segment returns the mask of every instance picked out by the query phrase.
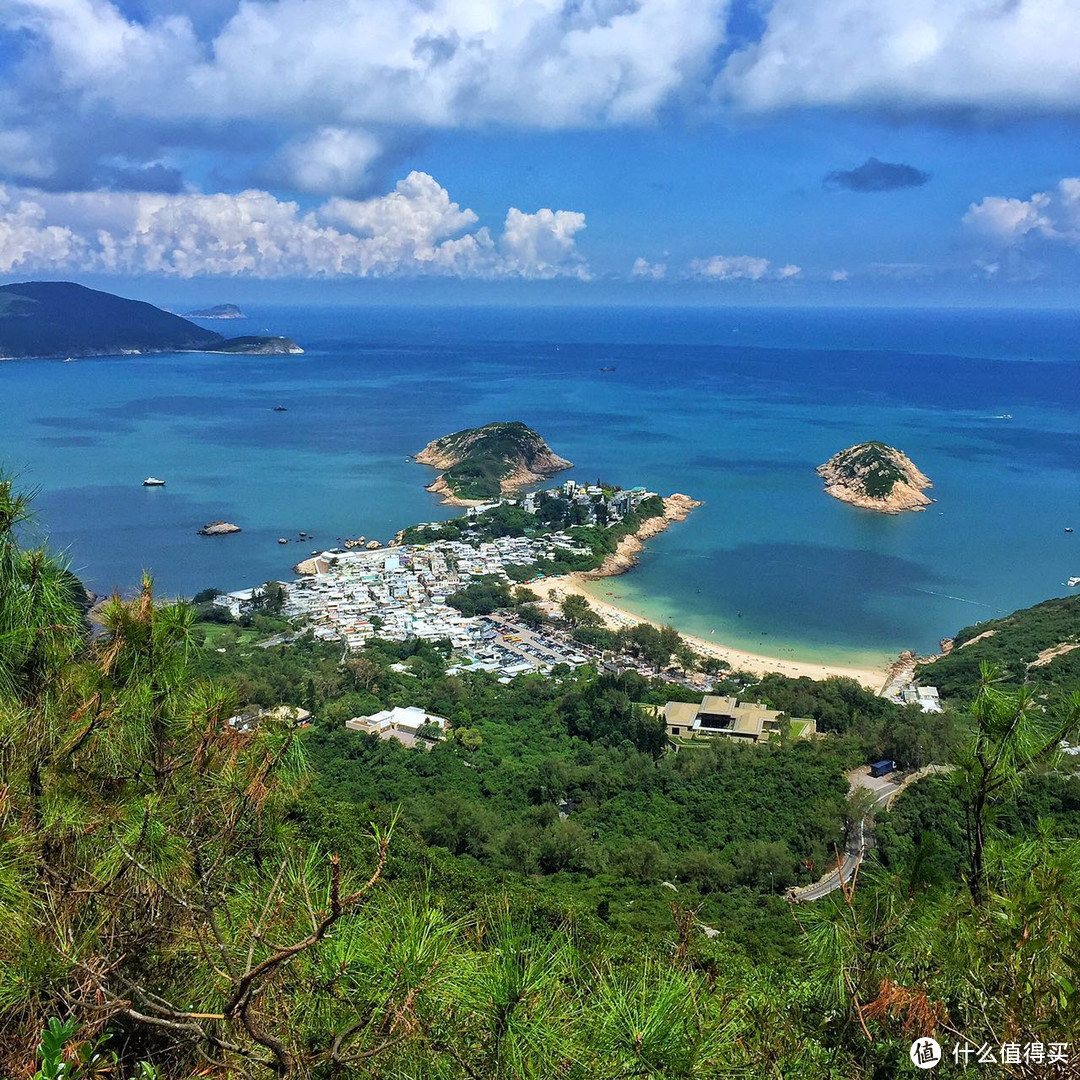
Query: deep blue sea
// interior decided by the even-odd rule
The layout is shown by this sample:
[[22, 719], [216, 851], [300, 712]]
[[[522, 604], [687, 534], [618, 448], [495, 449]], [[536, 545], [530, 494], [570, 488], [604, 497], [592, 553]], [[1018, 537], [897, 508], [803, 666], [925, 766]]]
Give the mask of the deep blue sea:
[[[348, 534], [388, 539], [406, 524], [452, 514], [424, 490], [432, 471], [405, 461], [434, 436], [495, 420], [522, 419], [577, 465], [572, 476], [692, 494], [706, 505], [650, 543], [636, 571], [595, 586], [624, 606], [738, 647], [818, 659], [869, 659], [911, 648], [925, 652], [962, 626], [1066, 592], [1065, 579], [1080, 572], [1080, 314], [1058, 312], [557, 308], [297, 308], [250, 309], [247, 322], [206, 324], [230, 333], [287, 333], [308, 350], [299, 357], [185, 355], [0, 363], [0, 463], [36, 488], [39, 524], [95, 591], [130, 587], [149, 569], [162, 593], [191, 593], [205, 586], [233, 589], [287, 575], [297, 559]], [[883, 517], [825, 497], [814, 467], [843, 447], [871, 438], [901, 447], [934, 482], [927, 512]], [[197, 528], [219, 517], [243, 526], [241, 535], [199, 538]], [[315, 544], [276, 543], [300, 530], [315, 534]], [[167, 479], [165, 489], [143, 489], [148, 473]]]

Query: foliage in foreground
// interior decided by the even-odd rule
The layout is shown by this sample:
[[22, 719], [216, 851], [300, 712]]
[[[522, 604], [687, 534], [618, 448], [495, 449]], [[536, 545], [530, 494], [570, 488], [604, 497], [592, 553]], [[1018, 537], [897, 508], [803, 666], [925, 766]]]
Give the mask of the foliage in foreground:
[[261, 1076], [470, 1080], [717, 1077], [866, 1078], [898, 1074], [914, 1034], [997, 1042], [1066, 1039], [1080, 1024], [1080, 845], [1046, 829], [1018, 842], [994, 830], [1004, 794], [1056, 762], [1047, 738], [1075, 727], [1075, 711], [1044, 713], [987, 679], [956, 774], [955, 797], [968, 815], [966, 883], [914, 888], [900, 872], [865, 876], [856, 889], [795, 913], [804, 930], [800, 961], [782, 967], [752, 963], [725, 937], [705, 938], [694, 912], [675, 904], [666, 940], [633, 945], [569, 907], [509, 903], [490, 893], [455, 904], [395, 863], [394, 813], [378, 809], [367, 833], [354, 818], [314, 834], [297, 813], [312, 771], [297, 731], [271, 722], [243, 731], [229, 723], [235, 703], [227, 689], [193, 676], [192, 611], [184, 605], [157, 605], [147, 581], [134, 601], [109, 601], [102, 614], [103, 632], [91, 639], [50, 555], [18, 547], [12, 531], [26, 507], [0, 483], [0, 925], [0, 1068], [19, 1080], [71, 1060], [69, 1075], [95, 1076], [87, 1045], [118, 1075], [171, 1078]]

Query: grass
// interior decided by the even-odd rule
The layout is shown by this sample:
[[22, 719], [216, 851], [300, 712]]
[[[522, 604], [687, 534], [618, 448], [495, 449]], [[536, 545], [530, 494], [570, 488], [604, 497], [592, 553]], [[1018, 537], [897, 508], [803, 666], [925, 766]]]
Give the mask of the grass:
[[195, 624], [195, 628], [203, 631], [205, 636], [204, 641], [207, 648], [221, 648], [223, 636], [229, 642], [235, 643], [237, 646], [248, 645], [265, 635], [254, 629], [240, 629], [232, 625], [209, 622], [200, 622]]

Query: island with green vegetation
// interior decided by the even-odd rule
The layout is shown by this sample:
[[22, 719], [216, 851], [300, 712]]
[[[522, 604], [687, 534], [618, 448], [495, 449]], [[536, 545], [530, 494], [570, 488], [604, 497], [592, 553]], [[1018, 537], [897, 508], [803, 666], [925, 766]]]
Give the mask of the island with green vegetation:
[[301, 355], [304, 351], [293, 339], [283, 336], [243, 336], [224, 340], [206, 351], [255, 355]]
[[[668, 701], [701, 701], [701, 691], [659, 674], [679, 645], [657, 640], [655, 675], [597, 663], [502, 679], [474, 667], [448, 672], [449, 642], [371, 640], [357, 653], [288, 626], [281, 586], [267, 582], [237, 622], [205, 591], [189, 602], [157, 599], [150, 581], [97, 607], [90, 627], [63, 560], [27, 536], [28, 498], [0, 479], [0, 1076], [180, 1080], [200, 1076], [485, 1080], [622, 1078], [712, 1080], [733, 1076], [841, 1080], [909, 1075], [912, 1041], [933, 1036], [944, 1046], [1036, 1045], [1075, 1058], [1080, 936], [1080, 785], [1076, 758], [1062, 751], [1078, 739], [1080, 674], [1063, 651], [1037, 667], [1039, 655], [1073, 642], [1076, 597], [961, 631], [951, 657], [996, 648], [1005, 667], [956, 668], [941, 714], [893, 703], [841, 677], [818, 681], [714, 669], [712, 691], [815, 720], [820, 736], [806, 741], [782, 730], [764, 746], [717, 737], [673, 748], [660, 714]], [[390, 710], [420, 710], [442, 720], [418, 746], [345, 725]], [[861, 842], [872, 815], [874, 844], [843, 888], [794, 904], [791, 887], [814, 881]], [[904, 777], [887, 805], [853, 778], [887, 757]], [[1070, 1076], [1072, 1071], [1007, 1068], [1001, 1077]], [[588, 608], [580, 603], [562, 615], [579, 626]]]
[[246, 319], [245, 313], [236, 305], [228, 303], [198, 309], [188, 312], [185, 317], [190, 318], [221, 320]]
[[554, 453], [541, 436], [521, 421], [493, 423], [460, 431], [435, 439], [415, 455], [414, 461], [442, 470], [440, 476], [426, 489], [442, 496], [445, 502], [456, 505], [467, 505], [509, 495], [571, 467], [573, 463]]
[[842, 450], [816, 469], [825, 482], [825, 493], [844, 502], [883, 513], [894, 514], [909, 510], [921, 510], [933, 501], [923, 493], [932, 483], [904, 453], [881, 442], [870, 441], [858, 444]]
[[288, 338], [254, 336], [230, 339], [148, 303], [128, 299], [70, 282], [49, 282], [37, 281], [0, 286], [0, 357], [77, 357], [198, 351], [261, 354], [297, 353], [303, 350]]

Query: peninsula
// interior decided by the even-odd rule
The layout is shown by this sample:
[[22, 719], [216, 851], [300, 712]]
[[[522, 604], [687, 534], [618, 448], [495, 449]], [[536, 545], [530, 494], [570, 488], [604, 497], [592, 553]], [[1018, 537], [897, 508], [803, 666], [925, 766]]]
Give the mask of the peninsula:
[[266, 337], [228, 338], [148, 303], [132, 300], [69, 282], [36, 281], [0, 286], [0, 357], [76, 357], [187, 352], [209, 352], [274, 354], [302, 352], [298, 346], [288, 338]]
[[442, 496], [444, 503], [452, 505], [472, 505], [518, 492], [522, 488], [538, 482], [572, 466], [572, 462], [555, 454], [539, 434], [519, 421], [492, 423], [481, 427], [459, 431], [434, 440], [415, 455], [414, 461], [444, 470], [426, 489]]
[[932, 502], [923, 492], [933, 484], [902, 451], [880, 442], [864, 442], [842, 450], [816, 469], [825, 482], [825, 491], [828, 495], [853, 505], [889, 514], [921, 510]]

